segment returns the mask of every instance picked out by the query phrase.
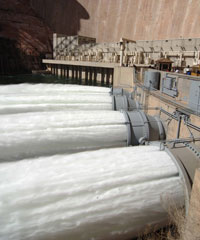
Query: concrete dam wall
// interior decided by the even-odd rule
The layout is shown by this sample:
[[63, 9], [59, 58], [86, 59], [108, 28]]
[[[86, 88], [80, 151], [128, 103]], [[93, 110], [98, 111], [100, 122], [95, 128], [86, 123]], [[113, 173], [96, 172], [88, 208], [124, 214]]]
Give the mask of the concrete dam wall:
[[97, 42], [110, 42], [119, 41], [120, 37], [123, 37], [138, 40], [154, 40], [163, 39], [186, 38], [195, 38], [200, 37], [200, 14], [200, 0], [75, 0], [66, 1], [64, 0], [55, 1], [51, 0], [31, 0], [31, 5], [33, 8], [44, 20], [51, 28], [54, 32], [66, 34], [79, 34], [97, 38]]
[[113, 42], [118, 41], [122, 37], [137, 40], [171, 39], [178, 38], [195, 38], [200, 37], [200, 14], [200, 0], [56, 0], [16, 0], [0, 0], [0, 74], [5, 74], [28, 71], [35, 69], [41, 68], [41, 59], [48, 53], [52, 52], [52, 36], [53, 32], [69, 35], [83, 35], [96, 38], [98, 42]]

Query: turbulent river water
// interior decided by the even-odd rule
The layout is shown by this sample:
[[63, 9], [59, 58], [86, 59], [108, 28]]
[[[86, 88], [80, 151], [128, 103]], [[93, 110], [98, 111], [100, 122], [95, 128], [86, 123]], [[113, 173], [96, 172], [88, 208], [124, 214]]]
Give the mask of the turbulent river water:
[[[184, 197], [183, 184], [177, 168], [169, 155], [155, 146], [126, 147], [127, 136], [126, 121], [122, 113], [112, 111], [112, 102], [109, 88], [104, 88], [74, 85], [37, 83], [33, 84], [21, 83], [23, 84], [0, 85], [0, 216], [0, 240], [7, 240], [69, 240], [86, 240], [125, 239], [136, 235], [139, 231], [156, 224], [160, 226], [166, 222], [168, 210], [172, 202], [178, 207], [183, 205]], [[92, 151], [85, 151], [100, 148], [107, 148], [109, 147], [122, 147]], [[79, 152], [84, 150], [85, 152], [70, 154], [75, 152]]]

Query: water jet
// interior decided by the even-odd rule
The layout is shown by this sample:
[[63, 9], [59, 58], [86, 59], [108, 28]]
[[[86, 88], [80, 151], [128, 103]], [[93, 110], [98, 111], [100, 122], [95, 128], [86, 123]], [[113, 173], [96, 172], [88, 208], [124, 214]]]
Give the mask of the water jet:
[[167, 211], [171, 206], [182, 207], [188, 195], [191, 184], [188, 180], [190, 174], [182, 163], [188, 160], [186, 156], [190, 156], [190, 164], [200, 160], [190, 148], [182, 145], [182, 156], [179, 148], [171, 150], [169, 146], [161, 149], [159, 145], [108, 149], [80, 153], [69, 155], [61, 155], [31, 159], [16, 162], [0, 164], [0, 183], [1, 201], [0, 210], [1, 214], [0, 225], [1, 240], [16, 240], [31, 239], [38, 240], [55, 239], [59, 240], [70, 239], [86, 240], [91, 239], [99, 240], [108, 239], [131, 239], [148, 226], [149, 230], [154, 227], [158, 228], [166, 224], [168, 218]]

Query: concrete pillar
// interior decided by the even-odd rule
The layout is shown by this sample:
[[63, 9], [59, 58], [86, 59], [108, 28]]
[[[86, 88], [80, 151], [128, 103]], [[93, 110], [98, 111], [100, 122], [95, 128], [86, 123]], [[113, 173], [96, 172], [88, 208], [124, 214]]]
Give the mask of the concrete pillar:
[[51, 64], [51, 74], [54, 75], [55, 74], [54, 70], [54, 66], [55, 65]]
[[134, 86], [133, 82], [134, 72], [135, 71], [134, 68], [130, 67], [114, 67], [113, 82], [113, 86], [116, 87], [120, 87], [126, 89], [128, 91], [133, 91], [133, 86]]
[[120, 50], [120, 66], [123, 66], [123, 52], [124, 51]]
[[95, 78], [93, 78], [95, 85], [97, 81], [97, 69], [95, 68], [93, 68], [93, 75], [94, 73], [93, 77]]
[[101, 82], [101, 71], [102, 69], [101, 68], [97, 68], [97, 82]]
[[82, 68], [83, 67], [79, 66], [79, 80], [82, 80]]
[[180, 61], [179, 67], [183, 66], [182, 65], [183, 54], [181, 53], [180, 52], [179, 59], [179, 63]]
[[111, 85], [113, 85], [114, 73], [114, 69], [111, 69]]
[[82, 67], [82, 80], [86, 80], [86, 67]]
[[72, 78], [72, 66], [70, 64], [69, 69], [69, 78]]
[[60, 76], [61, 76], [61, 65], [57, 65], [57, 70], [58, 68], [57, 75]]
[[57, 53], [57, 33], [54, 33], [53, 36], [53, 58], [56, 59]]
[[72, 77], [71, 75], [72, 79], [74, 79], [75, 75], [75, 70], [73, 65], [72, 68]]
[[101, 68], [101, 85], [104, 85], [105, 75], [105, 69], [103, 68]]
[[66, 73], [66, 70], [67, 66], [65, 65], [63, 65], [63, 75], [65, 79], [67, 75]]
[[78, 80], [78, 66], [76, 66], [74, 67], [75, 73], [75, 79]]
[[58, 74], [58, 65], [56, 64], [54, 64], [54, 75], [57, 76]]
[[124, 40], [120, 41], [120, 66], [123, 66], [123, 59], [125, 47], [125, 45], [123, 41]]
[[61, 65], [61, 77], [65, 78], [63, 77], [65, 77], [65, 72], [64, 71], [65, 65]]
[[92, 82], [92, 69], [93, 68], [89, 67], [89, 81]]
[[69, 66], [67, 65], [65, 65], [65, 76], [68, 80], [69, 76]]
[[109, 85], [110, 81], [110, 73], [108, 67], [106, 70], [106, 85]]
[[67, 66], [67, 78], [69, 78], [69, 70], [70, 70], [69, 66]]
[[85, 79], [86, 83], [88, 83], [89, 77], [89, 70], [87, 66], [85, 69]]

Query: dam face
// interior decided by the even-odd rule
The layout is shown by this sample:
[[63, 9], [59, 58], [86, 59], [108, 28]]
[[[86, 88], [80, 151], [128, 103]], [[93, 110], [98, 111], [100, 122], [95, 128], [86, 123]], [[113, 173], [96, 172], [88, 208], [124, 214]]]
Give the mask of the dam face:
[[[118, 41], [122, 36], [130, 39], [139, 40], [155, 40], [181, 38], [196, 38], [200, 36], [198, 31], [200, 18], [199, 14], [200, 8], [200, 4], [198, 0], [166, 0], [162, 1], [154, 0], [91, 0], [85, 0], [69, 1], [71, 4], [65, 4], [65, 1], [58, 1], [58, 2], [46, 0], [42, 2], [38, 0], [31, 0], [31, 5], [39, 15], [45, 19], [46, 23], [52, 24], [56, 33], [69, 34], [69, 29], [65, 31], [66, 17], [69, 22], [69, 25], [74, 26], [73, 34], [77, 34], [96, 38], [98, 42], [113, 42]], [[73, 11], [77, 11], [75, 17], [69, 13]], [[76, 10], [72, 8], [76, 2]], [[65, 15], [71, 16], [71, 19]]]

